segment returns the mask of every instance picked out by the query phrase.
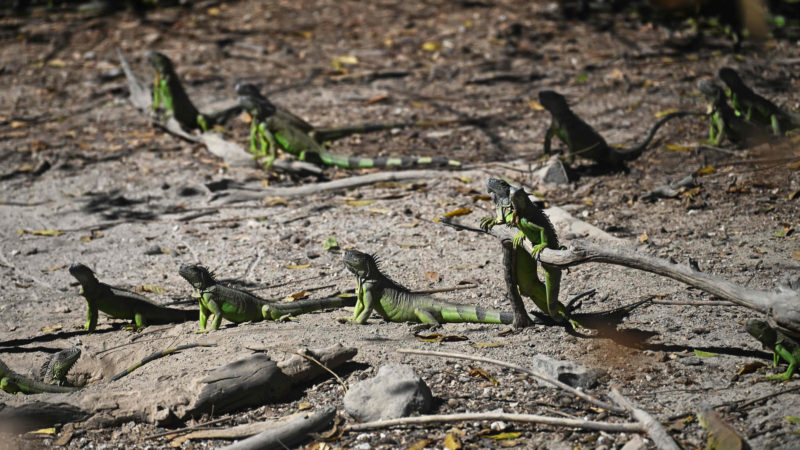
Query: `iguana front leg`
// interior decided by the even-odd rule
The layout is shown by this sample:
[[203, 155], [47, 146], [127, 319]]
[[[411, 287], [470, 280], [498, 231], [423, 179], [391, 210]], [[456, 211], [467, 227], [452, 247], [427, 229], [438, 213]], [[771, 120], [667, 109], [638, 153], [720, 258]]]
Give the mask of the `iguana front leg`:
[[264, 166], [264, 170], [269, 170], [276, 158], [277, 152], [277, 144], [273, 134], [268, 129], [265, 123], [261, 122], [258, 126], [258, 135], [260, 147], [260, 152], [258, 156], [265, 156]]
[[718, 112], [711, 115], [709, 121], [709, 142], [716, 146], [720, 144], [724, 136], [724, 130], [725, 126], [724, 121]]
[[374, 309], [375, 301], [376, 300], [371, 289], [364, 287], [362, 290], [362, 297], [363, 307], [361, 311], [357, 314], [354, 313], [353, 322], [360, 324], [365, 324]]
[[133, 331], [139, 331], [147, 327], [145, 316], [140, 312], [135, 312], [134, 316], [134, 320], [135, 326], [133, 327]]
[[357, 283], [356, 292], [356, 306], [355, 304], [353, 315], [349, 317], [340, 317], [336, 320], [341, 323], [354, 323], [356, 319], [362, 312], [365, 308], [364, 299], [364, 290], [360, 279]]
[[783, 136], [783, 131], [781, 127], [779, 119], [777, 116], [773, 114], [770, 118], [771, 120], [771, 125], [775, 136]]
[[787, 349], [777, 343], [774, 348], [774, 358], [777, 362], [781, 357], [788, 362], [788, 368], [784, 373], [777, 375], [769, 375], [765, 377], [769, 380], [786, 381], [792, 377], [799, 359]]
[[94, 302], [92, 302], [87, 299], [87, 321], [83, 327], [90, 332], [93, 332], [96, 328], [99, 313], [98, 309], [98, 305]]
[[162, 100], [162, 90], [165, 86], [157, 72], [154, 79], [153, 92], [153, 100], [151, 106], [152, 110], [156, 110], [160, 107]]
[[545, 155], [551, 155], [551, 140], [554, 135], [555, 131], [555, 125], [552, 121], [546, 132], [544, 139], [544, 144], [543, 151]]

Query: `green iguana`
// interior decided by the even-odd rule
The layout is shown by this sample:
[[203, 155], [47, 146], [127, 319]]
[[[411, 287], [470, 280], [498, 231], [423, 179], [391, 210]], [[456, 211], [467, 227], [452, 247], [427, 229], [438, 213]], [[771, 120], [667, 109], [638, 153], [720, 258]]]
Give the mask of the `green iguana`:
[[773, 351], [773, 365], [776, 366], [781, 358], [787, 361], [788, 367], [786, 371], [779, 375], [770, 375], [765, 378], [772, 380], [787, 381], [791, 378], [800, 360], [800, 346], [795, 340], [770, 326], [767, 322], [755, 319], [751, 319], [746, 322], [745, 327], [747, 332], [762, 343], [763, 346]]
[[459, 167], [461, 163], [446, 158], [432, 157], [421, 157], [415, 158], [403, 157], [397, 158], [389, 157], [367, 158], [334, 154], [324, 149], [305, 129], [298, 121], [310, 126], [300, 119], [282, 112], [258, 92], [256, 88], [248, 84], [238, 84], [237, 89], [240, 104], [251, 116], [250, 151], [258, 158], [265, 157], [264, 167], [267, 171], [274, 161], [279, 148], [303, 161], [351, 169], [364, 168], [406, 167], [426, 165], [443, 165]]
[[[487, 182], [487, 189], [493, 201], [495, 209], [495, 216], [486, 218], [481, 221], [481, 228], [487, 231], [497, 224], [506, 224], [520, 230], [514, 238], [513, 248], [517, 250], [516, 267], [505, 269], [515, 271], [517, 284], [520, 293], [532, 299], [538, 308], [558, 323], [562, 323], [570, 318], [564, 305], [558, 301], [561, 273], [560, 269], [542, 265], [544, 273], [544, 284], [538, 279], [536, 258], [543, 248], [559, 249], [559, 242], [554, 227], [542, 209], [532, 203], [524, 189], [511, 186], [503, 180], [491, 178]], [[527, 253], [520, 244], [525, 237], [534, 245], [532, 254]]]
[[55, 384], [61, 386], [66, 385], [66, 376], [70, 370], [80, 357], [82, 351], [77, 347], [72, 347], [60, 351], [50, 356], [41, 367], [39, 375], [43, 382], [50, 384]]
[[706, 429], [708, 433], [707, 443], [705, 449], [708, 450], [748, 450], [751, 448], [747, 441], [742, 438], [737, 431], [720, 416], [717, 412], [710, 408], [705, 408], [700, 410], [697, 416], [698, 420], [702, 427]]
[[237, 323], [249, 321], [280, 320], [289, 316], [294, 316], [324, 309], [356, 305], [355, 298], [335, 297], [320, 299], [308, 299], [282, 303], [273, 302], [256, 296], [246, 291], [218, 284], [208, 269], [202, 266], [193, 264], [183, 264], [179, 269], [179, 274], [197, 290], [199, 295], [200, 309], [199, 323], [201, 332], [206, 330], [208, 314], [214, 314], [212, 329], [218, 330], [222, 319]]
[[737, 114], [728, 104], [723, 89], [712, 81], [705, 80], [698, 83], [698, 89], [709, 103], [711, 111], [709, 117], [709, 141], [715, 145], [719, 145], [726, 136], [734, 144], [747, 144], [764, 140], [768, 138], [769, 134], [766, 129], [753, 123], [749, 122]]
[[98, 310], [114, 318], [120, 319], [131, 320], [135, 323], [135, 329], [140, 330], [150, 324], [178, 323], [197, 319], [199, 312], [195, 310], [185, 310], [165, 307], [155, 304], [145, 297], [137, 293], [118, 288], [99, 282], [92, 270], [82, 264], [76, 263], [69, 266], [69, 271], [81, 284], [80, 294], [85, 297], [87, 304], [87, 321], [84, 328], [91, 332], [95, 330], [98, 319]]
[[718, 77], [729, 87], [726, 91], [736, 112], [750, 122], [767, 127], [771, 127], [774, 134], [780, 136], [793, 129], [800, 128], [800, 115], [785, 111], [767, 99], [757, 94], [744, 83], [737, 72], [733, 68], [723, 67], [718, 70]]
[[199, 128], [203, 131], [207, 131], [217, 125], [222, 125], [241, 111], [241, 107], [238, 105], [213, 114], [204, 114], [199, 112], [187, 95], [175, 71], [172, 61], [164, 54], [154, 51], [148, 51], [146, 57], [155, 71], [153, 94], [153, 102], [151, 106], [154, 110], [163, 109], [167, 118], [172, 117], [186, 130], [191, 130]]
[[435, 326], [445, 323], [478, 323], [509, 324], [513, 323], [513, 313], [482, 307], [439, 301], [426, 294], [412, 292], [381, 273], [376, 259], [371, 255], [355, 250], [347, 250], [343, 253], [342, 260], [349, 271], [357, 277], [357, 300], [353, 316], [342, 321], [365, 324], [373, 311], [381, 315], [386, 321], [397, 322], [415, 322]]
[[[532, 202], [523, 188], [512, 186], [500, 179], [490, 178], [487, 182], [487, 189], [494, 203], [495, 216], [486, 218], [481, 221], [481, 229], [488, 232], [494, 225], [503, 224], [519, 229], [512, 242], [513, 259], [504, 247], [504, 266], [507, 288], [511, 290], [509, 294], [512, 299], [521, 294], [531, 298], [536, 306], [551, 320], [557, 324], [570, 325], [574, 328], [604, 328], [619, 322], [634, 309], [651, 301], [653, 298], [646, 298], [605, 312], [573, 314], [573, 309], [562, 304], [559, 300], [561, 269], [543, 264], [544, 283], [538, 278], [537, 261], [540, 253], [544, 248], [560, 250], [559, 242], [554, 227], [543, 210]], [[521, 242], [526, 238], [533, 244], [533, 251], [528, 254]]]
[[[65, 386], [34, 380], [19, 374], [10, 369], [3, 361], [0, 361], [0, 389], [10, 393], [22, 393], [26, 394], [49, 393], [65, 393], [77, 391], [80, 387]], [[61, 359], [53, 364], [62, 367], [66, 367], [66, 372], [55, 368], [52, 372], [45, 374], [47, 378], [60, 381], [77, 359], [80, 354], [79, 350], [76, 355], [73, 353], [56, 353], [62, 354]], [[47, 361], [42, 371], [44, 371], [51, 361]], [[54, 370], [59, 370], [58, 374]]]
[[567, 157], [570, 162], [574, 156], [591, 159], [601, 166], [608, 167], [621, 167], [624, 162], [638, 158], [653, 138], [660, 127], [671, 119], [692, 115], [706, 115], [701, 113], [681, 111], [669, 113], [656, 122], [650, 130], [644, 141], [632, 147], [625, 149], [614, 148], [608, 145], [603, 137], [571, 110], [564, 96], [554, 91], [547, 90], [539, 92], [538, 97], [540, 104], [551, 113], [551, 123], [546, 132], [544, 144], [544, 153], [549, 155], [551, 151], [551, 140], [553, 136], [557, 137], [566, 145], [568, 150]]

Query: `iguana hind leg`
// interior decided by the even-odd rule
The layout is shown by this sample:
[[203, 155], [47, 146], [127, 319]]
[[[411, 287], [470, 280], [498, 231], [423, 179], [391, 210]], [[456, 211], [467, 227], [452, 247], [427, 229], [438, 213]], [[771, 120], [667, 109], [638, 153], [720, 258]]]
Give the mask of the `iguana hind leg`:
[[770, 375], [766, 377], [768, 380], [785, 381], [790, 380], [794, 372], [798, 361], [796, 357], [788, 350], [781, 345], [776, 343], [774, 350], [774, 357], [783, 357], [788, 363], [788, 368], [784, 373], [776, 375]]
[[440, 326], [440, 323], [435, 317], [429, 310], [421, 308], [415, 308], [414, 313], [419, 320], [424, 324], [431, 328]]

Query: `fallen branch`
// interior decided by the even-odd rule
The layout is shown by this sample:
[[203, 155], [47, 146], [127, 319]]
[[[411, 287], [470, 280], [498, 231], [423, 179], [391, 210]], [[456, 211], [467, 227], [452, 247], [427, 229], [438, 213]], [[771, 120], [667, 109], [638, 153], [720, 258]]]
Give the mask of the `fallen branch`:
[[305, 414], [266, 431], [222, 448], [228, 450], [241, 450], [283, 448], [293, 447], [308, 439], [310, 433], [318, 432], [329, 426], [336, 415], [336, 408], [330, 405], [312, 414]]
[[428, 351], [404, 348], [397, 350], [398, 353], [409, 354], [413, 354], [471, 360], [489, 363], [512, 369], [532, 376], [555, 386], [581, 398], [590, 403], [598, 407], [614, 412], [621, 413], [627, 411], [623, 408], [600, 400], [580, 390], [574, 388], [556, 379], [524, 367], [511, 363], [489, 358], [460, 353]]
[[164, 350], [153, 353], [144, 358], [135, 364], [112, 377], [109, 381], [112, 382], [118, 380], [142, 366], [150, 362], [178, 351], [198, 347], [212, 347], [216, 344], [189, 344], [176, 347], [168, 348]]
[[616, 387], [612, 387], [609, 396], [619, 405], [629, 411], [631, 415], [641, 426], [659, 449], [672, 450], [680, 450], [680, 448], [669, 435], [664, 427], [651, 415], [644, 410], [637, 408], [626, 398], [620, 393]]
[[383, 420], [358, 424], [349, 425], [344, 428], [345, 432], [360, 431], [408, 425], [424, 425], [432, 423], [472, 421], [499, 421], [533, 423], [601, 431], [630, 432], [646, 432], [640, 423], [612, 423], [537, 415], [505, 413], [462, 413], [449, 415], [427, 415], [387, 420]]

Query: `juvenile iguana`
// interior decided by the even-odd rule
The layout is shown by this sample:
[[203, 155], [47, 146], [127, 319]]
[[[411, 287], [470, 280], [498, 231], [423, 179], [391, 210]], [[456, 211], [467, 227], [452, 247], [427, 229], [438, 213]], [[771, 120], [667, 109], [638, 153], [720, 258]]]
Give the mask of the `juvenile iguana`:
[[772, 102], [756, 93], [743, 82], [739, 75], [733, 68], [723, 67], [718, 70], [718, 76], [728, 87], [726, 93], [730, 98], [734, 109], [748, 121], [760, 125], [770, 127], [775, 135], [780, 136], [793, 129], [800, 128], [800, 115], [785, 111]]
[[204, 114], [199, 112], [187, 95], [178, 76], [175, 71], [172, 61], [164, 54], [154, 51], [148, 51], [146, 57], [155, 71], [152, 108], [156, 110], [163, 109], [167, 117], [174, 117], [181, 126], [187, 131], [199, 128], [203, 131], [207, 131], [217, 125], [221, 125], [241, 111], [241, 107], [238, 105], [213, 114]]
[[[649, 302], [653, 299], [647, 298], [605, 312], [575, 314], [558, 300], [560, 288], [561, 269], [543, 264], [544, 284], [538, 277], [537, 262], [539, 253], [546, 248], [558, 250], [560, 246], [554, 227], [543, 210], [532, 202], [523, 188], [512, 186], [500, 179], [490, 178], [487, 182], [487, 189], [494, 203], [495, 216], [482, 219], [480, 226], [486, 231], [499, 224], [504, 224], [518, 229], [512, 244], [515, 258], [504, 257], [505, 280], [513, 279], [516, 283], [507, 283], [507, 289], [516, 289], [519, 293], [532, 299], [534, 303], [546, 316], [557, 324], [588, 328], [603, 328], [617, 323], [630, 314], [632, 310]], [[522, 240], [527, 238], [533, 246], [532, 252], [528, 253], [522, 244]], [[509, 294], [513, 297], [518, 293], [513, 291]]]
[[762, 343], [763, 346], [773, 351], [773, 365], [776, 366], [781, 358], [788, 362], [788, 367], [786, 371], [779, 375], [770, 375], [765, 378], [772, 380], [787, 381], [791, 378], [800, 360], [800, 346], [795, 340], [770, 326], [767, 322], [755, 319], [747, 320], [745, 327], [747, 332]]
[[320, 299], [309, 299], [280, 303], [261, 298], [246, 291], [218, 284], [208, 269], [202, 266], [193, 264], [182, 264], [178, 273], [198, 291], [200, 306], [199, 326], [201, 331], [205, 331], [209, 314], [214, 314], [212, 329], [218, 330], [222, 319], [237, 323], [249, 321], [279, 320], [289, 316], [294, 316], [324, 309], [356, 305], [355, 299], [351, 297], [335, 297]]
[[77, 391], [80, 387], [61, 386], [31, 379], [17, 373], [12, 370], [2, 361], [0, 361], [0, 389], [10, 393], [22, 393], [26, 394], [49, 393], [65, 393]]
[[136, 330], [141, 330], [149, 324], [177, 323], [196, 320], [199, 314], [198, 310], [185, 310], [165, 307], [155, 304], [145, 297], [137, 293], [115, 287], [99, 282], [92, 270], [82, 264], [76, 263], [69, 266], [69, 271], [81, 284], [80, 294], [85, 297], [87, 304], [87, 321], [84, 328], [91, 332], [95, 330], [98, 318], [98, 310], [114, 318], [134, 321]]
[[39, 375], [43, 382], [50, 384], [55, 384], [61, 386], [65, 385], [66, 381], [66, 376], [70, 370], [80, 357], [82, 351], [77, 347], [72, 347], [60, 351], [51, 355], [45, 362], [41, 368]]
[[381, 273], [377, 262], [373, 256], [356, 250], [347, 250], [343, 253], [342, 260], [348, 270], [356, 276], [357, 280], [356, 292], [357, 296], [353, 317], [345, 320], [364, 325], [373, 311], [381, 315], [386, 321], [397, 322], [416, 322], [434, 326], [444, 323], [478, 323], [509, 324], [513, 323], [513, 314], [483, 307], [439, 301], [426, 294], [412, 292]]
[[298, 125], [296, 120], [289, 118], [264, 97], [252, 85], [238, 84], [237, 89], [240, 104], [251, 116], [250, 151], [258, 158], [265, 157], [264, 167], [267, 171], [274, 161], [279, 148], [303, 161], [351, 169], [362, 168], [407, 167], [426, 165], [444, 165], [456, 167], [461, 166], [458, 161], [438, 157], [398, 158], [387, 157], [367, 158], [334, 154], [326, 150], [311, 136]]
[[564, 96], [554, 91], [547, 90], [538, 92], [539, 103], [552, 115], [551, 123], [546, 132], [544, 144], [544, 154], [551, 154], [551, 140], [553, 136], [558, 137], [568, 148], [567, 158], [571, 161], [574, 156], [591, 159], [601, 166], [610, 167], [621, 167], [624, 162], [638, 158], [653, 138], [660, 127], [671, 119], [692, 115], [706, 115], [701, 113], [681, 111], [669, 113], [656, 122], [650, 130], [644, 141], [632, 147], [625, 149], [614, 148], [608, 145], [603, 137], [571, 110]]
[[726, 136], [734, 144], [747, 144], [764, 140], [768, 138], [769, 134], [766, 129], [753, 123], [749, 122], [735, 112], [728, 104], [723, 89], [712, 81], [704, 80], [698, 83], [698, 89], [709, 103], [711, 111], [709, 117], [709, 141], [715, 145], [719, 145]]

